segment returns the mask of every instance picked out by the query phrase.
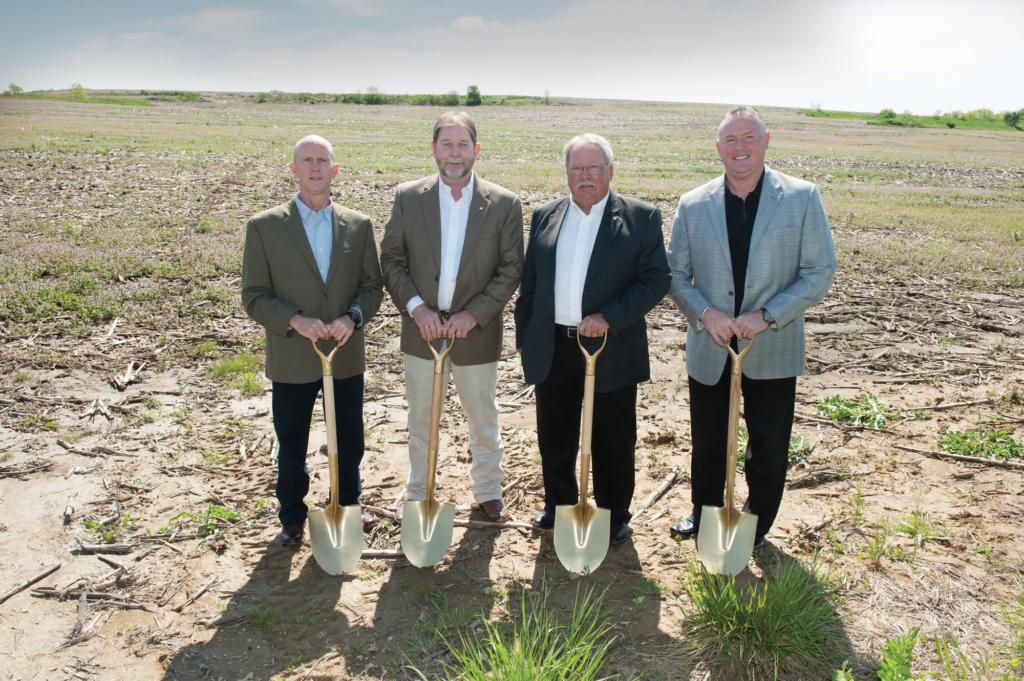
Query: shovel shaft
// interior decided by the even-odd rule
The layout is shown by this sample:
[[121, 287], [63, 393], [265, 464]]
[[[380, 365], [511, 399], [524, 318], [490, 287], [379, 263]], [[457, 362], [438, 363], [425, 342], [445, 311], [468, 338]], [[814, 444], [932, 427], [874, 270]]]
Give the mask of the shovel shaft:
[[329, 458], [330, 480], [330, 503], [328, 508], [333, 510], [340, 505], [338, 501], [340, 482], [338, 472], [338, 459], [336, 422], [332, 359], [339, 346], [326, 356], [321, 352], [314, 341], [313, 346], [321, 360], [323, 373], [323, 399], [327, 436], [327, 445]]
[[727, 511], [727, 521], [731, 527], [736, 512], [733, 502], [736, 469], [738, 461], [738, 441], [739, 419], [742, 379], [742, 364], [745, 356], [752, 346], [752, 339], [743, 351], [737, 354], [730, 346], [726, 345], [732, 360], [730, 388], [729, 415], [727, 449], [726, 476], [725, 507]]
[[435, 482], [439, 443], [439, 423], [443, 405], [444, 391], [444, 368], [445, 362], [454, 345], [454, 339], [449, 339], [447, 348], [442, 353], [438, 353], [431, 344], [427, 343], [435, 359], [431, 405], [430, 427], [428, 444], [427, 489], [427, 503], [434, 503]]
[[591, 457], [594, 392], [595, 376], [591, 374], [585, 376], [584, 389], [584, 398], [582, 414], [581, 458], [580, 463], [579, 497], [578, 506], [581, 510], [586, 508], [589, 488]]

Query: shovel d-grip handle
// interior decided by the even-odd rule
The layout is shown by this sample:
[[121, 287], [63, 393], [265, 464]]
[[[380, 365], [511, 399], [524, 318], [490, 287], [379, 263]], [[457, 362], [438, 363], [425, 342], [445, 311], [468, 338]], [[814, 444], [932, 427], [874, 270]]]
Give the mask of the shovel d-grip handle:
[[726, 347], [732, 359], [730, 391], [728, 433], [727, 448], [725, 506], [727, 510], [730, 527], [733, 520], [733, 516], [736, 512], [733, 506], [733, 499], [736, 469], [738, 458], [738, 433], [743, 359], [753, 345], [752, 338], [745, 349], [737, 354], [728, 343]]
[[582, 433], [578, 506], [581, 513], [585, 513], [587, 508], [587, 500], [589, 489], [593, 416], [593, 409], [596, 374], [596, 360], [605, 348], [608, 337], [606, 330], [602, 346], [592, 354], [583, 347], [577, 331], [577, 343], [586, 360], [584, 388], [584, 397], [582, 419]]
[[317, 341], [311, 339], [312, 346], [321, 360], [323, 373], [323, 376], [328, 377], [333, 377], [333, 366], [331, 360], [341, 346], [339, 343], [326, 357], [319, 349], [317, 345]]
[[435, 359], [434, 366], [433, 384], [428, 449], [427, 492], [427, 502], [433, 505], [437, 461], [439, 444], [439, 424], [442, 407], [444, 364], [454, 345], [454, 338], [449, 340], [448, 348], [439, 354], [429, 341], [428, 346]]

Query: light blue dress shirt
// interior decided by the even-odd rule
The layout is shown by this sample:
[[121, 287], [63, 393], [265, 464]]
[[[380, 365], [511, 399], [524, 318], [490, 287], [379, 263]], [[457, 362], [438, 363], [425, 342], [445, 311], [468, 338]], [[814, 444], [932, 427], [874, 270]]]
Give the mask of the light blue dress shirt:
[[[314, 211], [304, 204], [297, 193], [295, 199], [307, 238], [311, 247], [319, 272], [325, 284], [327, 279], [333, 245], [333, 201], [320, 211]], [[357, 303], [350, 308], [359, 313], [360, 321], [357, 327], [362, 325], [362, 312]]]

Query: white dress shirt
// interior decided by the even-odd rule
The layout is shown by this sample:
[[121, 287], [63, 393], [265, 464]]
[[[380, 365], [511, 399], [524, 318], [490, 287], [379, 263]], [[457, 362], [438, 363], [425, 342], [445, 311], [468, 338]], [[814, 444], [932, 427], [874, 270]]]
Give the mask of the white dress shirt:
[[593, 249], [609, 196], [607, 193], [604, 198], [592, 207], [589, 215], [585, 214], [571, 198], [559, 232], [556, 250], [555, 292], [555, 323], [566, 326], [575, 327], [583, 320], [582, 305], [583, 290]]
[[[475, 177], [471, 172], [471, 177], [467, 186], [462, 189], [462, 196], [457, 202], [454, 198], [451, 189], [439, 174], [439, 188], [441, 231], [441, 270], [438, 289], [438, 310], [450, 311], [463, 249], [467, 224], [474, 186]], [[407, 303], [407, 310], [411, 317], [414, 309], [425, 302], [418, 294]]]
[[[295, 199], [305, 232], [313, 253], [318, 270], [325, 284], [327, 280], [333, 246], [333, 200], [321, 211], [314, 211], [303, 203], [296, 192]], [[353, 304], [350, 309], [356, 311], [360, 319], [356, 324], [357, 328], [362, 326], [362, 314], [361, 307], [357, 304]]]

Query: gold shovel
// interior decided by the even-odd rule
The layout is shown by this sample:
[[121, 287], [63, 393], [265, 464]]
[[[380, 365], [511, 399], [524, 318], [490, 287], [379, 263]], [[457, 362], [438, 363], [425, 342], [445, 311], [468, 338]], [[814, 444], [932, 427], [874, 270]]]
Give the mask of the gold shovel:
[[360, 504], [342, 507], [338, 504], [339, 492], [338, 456], [332, 360], [340, 345], [325, 357], [313, 340], [313, 346], [322, 361], [323, 373], [323, 397], [327, 434], [330, 476], [330, 503], [325, 509], [309, 513], [308, 518], [312, 553], [323, 570], [332, 575], [349, 572], [354, 568], [362, 553], [364, 540]]
[[579, 488], [579, 499], [576, 505], [556, 505], [554, 531], [554, 544], [559, 560], [566, 569], [575, 573], [588, 573], [596, 570], [605, 558], [610, 543], [610, 510], [590, 506], [587, 502], [589, 488], [596, 362], [607, 342], [607, 331], [601, 348], [591, 355], [583, 348], [577, 333], [577, 342], [586, 359], [582, 421], [582, 433]]
[[753, 339], [739, 355], [727, 344], [727, 348], [732, 358], [726, 473], [725, 507], [719, 508], [703, 505], [697, 540], [697, 547], [701, 561], [708, 570], [720, 574], [737, 575], [746, 567], [751, 557], [756, 534], [757, 516], [734, 508], [733, 499], [737, 461], [739, 414], [743, 359], [753, 344]]
[[407, 559], [417, 567], [431, 566], [441, 561], [451, 544], [454, 524], [455, 505], [439, 503], [434, 498], [435, 479], [439, 442], [439, 424], [442, 406], [444, 363], [454, 344], [454, 339], [450, 339], [448, 349], [440, 354], [428, 343], [435, 359], [428, 450], [427, 491], [425, 501], [405, 501], [403, 507], [403, 517], [401, 529], [401, 544]]

